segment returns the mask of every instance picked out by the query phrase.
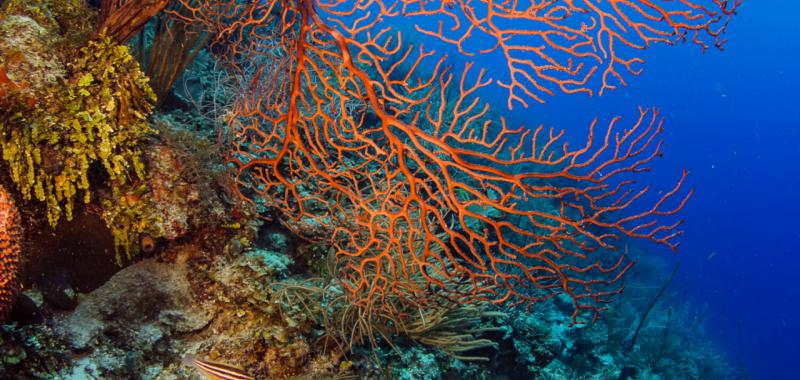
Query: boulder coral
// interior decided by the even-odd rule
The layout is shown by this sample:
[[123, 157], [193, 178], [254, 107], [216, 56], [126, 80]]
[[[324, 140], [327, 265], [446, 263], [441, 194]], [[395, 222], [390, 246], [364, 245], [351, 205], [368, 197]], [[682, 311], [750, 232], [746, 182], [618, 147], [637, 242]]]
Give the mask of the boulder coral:
[[19, 214], [13, 199], [1, 185], [0, 187], [0, 321], [4, 320], [10, 311], [19, 285], [17, 273], [20, 262], [20, 241], [22, 233]]

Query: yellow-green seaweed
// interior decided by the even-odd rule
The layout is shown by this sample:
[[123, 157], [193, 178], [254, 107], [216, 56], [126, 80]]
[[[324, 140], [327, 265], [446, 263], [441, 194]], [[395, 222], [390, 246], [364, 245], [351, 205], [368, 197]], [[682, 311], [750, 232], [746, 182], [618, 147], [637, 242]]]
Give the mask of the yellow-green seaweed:
[[[155, 96], [148, 84], [148, 79], [125, 47], [105, 38], [90, 42], [77, 53], [68, 66], [69, 76], [58, 85], [37, 97], [35, 105], [17, 104], [13, 110], [0, 114], [0, 144], [13, 181], [26, 201], [34, 198], [46, 204], [49, 223], [54, 227], [62, 217], [72, 218], [75, 200], [81, 194], [84, 203], [90, 203], [92, 196], [89, 175], [90, 167], [98, 162], [104, 168], [114, 197], [127, 193], [122, 189], [134, 178], [145, 179], [145, 169], [140, 145], [146, 135], [153, 132], [147, 121], [152, 112]], [[110, 224], [113, 233], [116, 226]]]

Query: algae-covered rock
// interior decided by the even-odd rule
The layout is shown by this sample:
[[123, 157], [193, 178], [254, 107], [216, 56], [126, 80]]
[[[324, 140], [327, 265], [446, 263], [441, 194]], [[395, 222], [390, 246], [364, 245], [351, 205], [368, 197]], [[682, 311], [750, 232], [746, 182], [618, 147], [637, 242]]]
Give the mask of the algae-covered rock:
[[26, 88], [21, 90], [31, 95], [39, 93], [50, 87], [59, 83], [66, 75], [65, 65], [62, 58], [53, 47], [60, 38], [50, 30], [40, 25], [33, 19], [26, 16], [10, 15], [6, 17], [0, 17], [0, 58], [4, 61], [15, 55], [19, 57], [7, 66], [7, 74], [11, 80], [18, 84], [26, 83]]
[[268, 276], [279, 277], [285, 277], [289, 266], [294, 262], [287, 254], [275, 252], [264, 249], [257, 248], [248, 251], [244, 253], [249, 260], [245, 261], [245, 265], [256, 273], [258, 277]]
[[443, 378], [439, 367], [439, 363], [435, 355], [419, 347], [415, 347], [408, 350], [405, 350], [401, 356], [401, 361], [405, 367], [398, 368], [393, 372], [393, 376], [397, 379], [402, 380], [434, 380]]
[[[141, 342], [145, 347], [152, 344], [152, 336], [187, 332], [200, 328], [208, 322], [212, 316], [201, 306], [194, 301], [185, 271], [176, 269], [174, 264], [160, 263], [154, 259], [146, 259], [124, 269], [111, 278], [107, 283], [85, 297], [73, 313], [61, 321], [59, 330], [68, 338], [74, 349], [81, 350], [89, 348], [91, 344], [101, 338], [101, 334], [118, 333], [127, 338], [128, 344], [136, 345]], [[139, 326], [139, 331], [131, 330], [135, 326]]]
[[217, 194], [210, 190], [212, 183], [203, 178], [204, 170], [211, 170], [196, 163], [191, 163], [190, 160], [197, 159], [187, 147], [179, 145], [171, 140], [169, 144], [163, 143], [153, 144], [147, 148], [146, 156], [149, 165], [150, 177], [148, 181], [149, 192], [146, 196], [149, 200], [149, 206], [145, 211], [145, 217], [151, 224], [148, 228], [150, 233], [168, 240], [174, 240], [184, 237], [192, 231], [213, 224], [225, 219], [225, 209]]
[[97, 23], [97, 13], [94, 8], [89, 5], [90, 1], [82, 0], [6, 0], [0, 2], [0, 18], [16, 15], [30, 17], [51, 33], [63, 38], [58, 48], [68, 49], [77, 45], [84, 43], [94, 34]]
[[[75, 352], [89, 352], [88, 356], [74, 362], [72, 367], [63, 371], [64, 376], [78, 376], [82, 373], [114, 373], [119, 375], [139, 371], [146, 365], [169, 353], [168, 345], [163, 346], [159, 343], [177, 334], [183, 334], [201, 329], [213, 318], [213, 313], [205, 306], [194, 299], [185, 266], [178, 263], [162, 263], [152, 259], [146, 259], [120, 271], [105, 284], [83, 298], [74, 312], [56, 321], [56, 330]], [[128, 357], [129, 352], [139, 353], [142, 357]]]

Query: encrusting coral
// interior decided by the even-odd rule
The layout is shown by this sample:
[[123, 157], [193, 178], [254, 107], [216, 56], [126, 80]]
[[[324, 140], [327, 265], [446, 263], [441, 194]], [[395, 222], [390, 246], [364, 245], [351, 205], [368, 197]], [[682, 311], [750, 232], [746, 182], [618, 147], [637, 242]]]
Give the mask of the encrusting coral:
[[18, 15], [30, 17], [38, 24], [55, 33], [64, 34], [66, 38], [62, 42], [62, 47], [66, 48], [70, 45], [87, 40], [93, 32], [96, 21], [96, 13], [84, 0], [8, 0], [0, 8], [0, 19], [10, 15]]
[[9, 165], [11, 176], [26, 200], [34, 198], [47, 204], [49, 221], [54, 227], [64, 214], [68, 220], [72, 218], [74, 201], [81, 190], [85, 204], [90, 202], [91, 196], [89, 175], [90, 167], [96, 163], [102, 164], [113, 189], [126, 185], [132, 172], [140, 179], [144, 179], [144, 167], [138, 145], [145, 134], [151, 132], [147, 119], [152, 109], [153, 94], [147, 84], [147, 80], [124, 46], [117, 45], [106, 39], [90, 42], [70, 65], [71, 72], [61, 88], [39, 99], [33, 110], [4, 113], [0, 119], [0, 129], [3, 133], [3, 158]]
[[15, 296], [18, 289], [18, 270], [20, 262], [20, 253], [21, 225], [18, 211], [12, 198], [2, 186], [0, 186], [0, 322], [5, 318], [10, 310]]
[[11, 178], [25, 201], [35, 200], [44, 203], [49, 224], [54, 227], [64, 218], [71, 221], [77, 199], [82, 199], [89, 209], [101, 214], [115, 239], [118, 263], [121, 249], [130, 257], [137, 252], [139, 234], [150, 231], [145, 208], [149, 207], [147, 199], [139, 200], [146, 193], [145, 160], [142, 149], [145, 136], [154, 132], [149, 123], [156, 99], [146, 76], [126, 46], [96, 31], [97, 11], [81, 0], [38, 0], [30, 2], [11, 0], [0, 6], [0, 102], [5, 110], [0, 115], [0, 147]]

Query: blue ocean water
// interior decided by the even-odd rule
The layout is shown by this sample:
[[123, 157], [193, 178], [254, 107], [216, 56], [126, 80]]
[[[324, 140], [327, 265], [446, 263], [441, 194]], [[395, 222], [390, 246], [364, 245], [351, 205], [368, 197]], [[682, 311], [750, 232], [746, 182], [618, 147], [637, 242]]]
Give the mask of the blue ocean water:
[[[800, 236], [800, 208], [797, 195], [800, 191], [800, 69], [800, 42], [796, 39], [800, 17], [788, 0], [764, 1], [746, 0], [728, 28], [726, 50], [722, 52], [712, 49], [702, 55], [697, 45], [658, 46], [636, 55], [646, 60], [643, 73], [637, 77], [627, 77], [629, 85], [599, 97], [560, 94], [546, 98], [546, 104], [531, 103], [529, 109], [517, 108], [509, 114], [515, 122], [566, 129], [571, 138], [580, 142], [593, 118], [600, 118], [602, 127], [613, 116], [622, 115], [627, 126], [636, 118], [638, 106], [656, 107], [666, 119], [664, 138], [664, 157], [653, 162], [654, 170], [642, 177], [655, 191], [672, 189], [683, 168], [691, 173], [683, 189], [694, 188], [695, 194], [680, 215], [684, 220], [680, 251], [674, 254], [663, 247], [647, 246], [651, 253], [682, 264], [677, 280], [672, 283], [670, 291], [679, 292], [694, 304], [709, 304], [709, 333], [729, 354], [734, 364], [740, 364], [756, 379], [800, 379], [796, 365], [800, 336], [800, 295], [796, 281], [800, 259], [795, 256]], [[500, 89], [487, 88], [490, 101], [503, 105], [506, 94]], [[498, 62], [478, 56], [477, 67], [496, 68]]]
[[657, 47], [640, 55], [647, 61], [642, 75], [629, 81], [629, 86], [597, 98], [559, 96], [549, 99], [546, 106], [534, 106], [527, 109], [548, 124], [556, 124], [577, 134], [594, 116], [608, 117], [618, 114], [632, 116], [638, 106], [658, 106], [666, 118], [665, 155], [649, 178], [655, 188], [670, 189], [682, 167], [690, 171], [687, 185], [697, 191], [683, 212], [685, 233], [678, 254], [662, 252], [673, 260], [682, 261], [682, 267], [672, 289], [684, 291], [695, 302], [710, 305], [709, 331], [730, 354], [734, 364], [745, 365], [754, 379], [800, 379], [796, 364], [800, 350], [800, 292], [798, 286], [800, 227], [800, 101], [800, 42], [797, 35], [800, 16], [790, 0], [745, 1], [726, 33], [728, 41], [723, 52], [711, 50], [702, 55], [696, 46]]
[[[800, 378], [794, 365], [800, 344], [800, 295], [795, 289], [799, 259], [794, 256], [800, 236], [800, 208], [796, 195], [800, 190], [800, 99], [800, 69], [797, 64], [800, 47], [796, 37], [800, 16], [790, 8], [790, 0], [766, 1], [746, 0], [729, 26], [724, 53], [711, 49], [702, 55], [697, 45], [685, 44], [670, 47], [658, 46], [637, 55], [646, 60], [643, 74], [636, 78], [628, 77], [629, 86], [608, 92], [602, 98], [560, 94], [546, 98], [547, 104], [532, 103], [528, 109], [514, 109], [513, 118], [532, 126], [538, 124], [567, 129], [571, 136], [581, 139], [593, 117], [605, 120], [620, 114], [630, 123], [640, 106], [659, 108], [666, 119], [665, 156], [654, 164], [654, 171], [645, 177], [654, 189], [671, 190], [684, 167], [691, 173], [685, 187], [695, 189], [696, 193], [680, 215], [686, 219], [680, 252], [676, 253], [653, 247], [651, 252], [682, 263], [678, 279], [672, 285], [672, 290], [684, 292], [695, 304], [708, 303], [710, 312], [709, 331], [730, 354], [734, 364], [741, 363], [755, 379], [789, 379]], [[477, 56], [477, 67], [494, 68], [499, 62]], [[493, 99], [501, 104], [505, 94], [498, 90]], [[447, 47], [436, 46], [441, 51], [447, 51]]]
[[[559, 94], [545, 98], [546, 104], [531, 103], [528, 108], [511, 112], [512, 118], [531, 127], [541, 124], [567, 130], [570, 136], [582, 138], [592, 118], [606, 121], [619, 114], [632, 123], [640, 106], [657, 108], [665, 118], [664, 155], [645, 179], [656, 189], [670, 190], [684, 168], [691, 172], [685, 187], [695, 189], [694, 195], [680, 215], [686, 220], [679, 250], [676, 254], [660, 247], [649, 248], [656, 254], [681, 262], [681, 270], [671, 290], [683, 292], [693, 303], [709, 305], [708, 331], [730, 355], [733, 364], [744, 366], [754, 379], [798, 379], [800, 375], [795, 364], [800, 354], [800, 292], [798, 286], [800, 227], [800, 62], [800, 41], [797, 36], [800, 17], [790, 0], [762, 1], [745, 0], [729, 26], [724, 52], [711, 48], [703, 54], [697, 45], [656, 46], [636, 55], [645, 59], [644, 72], [639, 77], [628, 77], [628, 86], [593, 97]], [[478, 56], [476, 67], [503, 67], [503, 61]], [[503, 106], [507, 94], [496, 88], [489, 98]]]

